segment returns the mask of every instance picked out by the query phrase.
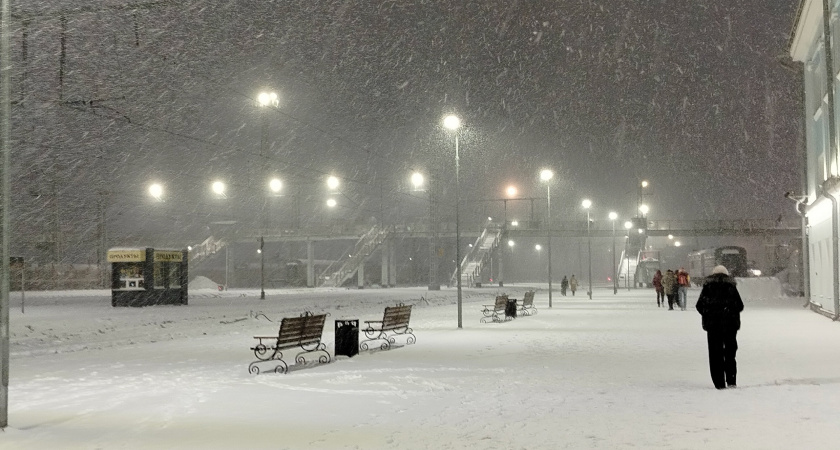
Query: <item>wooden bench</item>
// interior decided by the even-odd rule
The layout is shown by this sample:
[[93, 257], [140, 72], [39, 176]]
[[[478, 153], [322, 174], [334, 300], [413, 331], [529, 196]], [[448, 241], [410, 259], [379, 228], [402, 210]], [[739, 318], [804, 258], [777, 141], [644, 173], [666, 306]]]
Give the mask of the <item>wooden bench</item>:
[[533, 314], [537, 314], [537, 310], [533, 303], [535, 291], [529, 291], [525, 293], [525, 294], [521, 304], [517, 303], [517, 310], [521, 315], [528, 316]]
[[395, 306], [386, 307], [384, 311], [382, 320], [365, 321], [366, 326], [363, 330], [367, 339], [363, 340], [360, 344], [361, 350], [368, 350], [370, 347], [369, 343], [375, 341], [382, 341], [380, 348], [383, 350], [389, 349], [392, 344], [396, 343], [396, 337], [406, 337], [406, 344], [412, 344], [416, 342], [416, 337], [409, 325], [411, 315], [412, 305], [405, 305], [400, 303]]
[[308, 356], [317, 355], [318, 362], [327, 363], [331, 361], [331, 356], [326, 350], [326, 346], [322, 341], [322, 337], [326, 314], [314, 315], [310, 312], [306, 312], [299, 317], [283, 318], [277, 336], [253, 336], [259, 342], [251, 348], [258, 360], [253, 362], [249, 366], [249, 372], [256, 375], [261, 371], [260, 366], [272, 366], [275, 373], [288, 373], [288, 365], [284, 358], [283, 351], [289, 349], [301, 349], [294, 357], [296, 364], [305, 364]]
[[501, 322], [513, 319], [505, 314], [509, 298], [506, 294], [497, 296], [493, 305], [483, 305], [482, 312], [484, 316], [481, 320], [482, 323], [487, 323], [488, 319], [493, 322]]

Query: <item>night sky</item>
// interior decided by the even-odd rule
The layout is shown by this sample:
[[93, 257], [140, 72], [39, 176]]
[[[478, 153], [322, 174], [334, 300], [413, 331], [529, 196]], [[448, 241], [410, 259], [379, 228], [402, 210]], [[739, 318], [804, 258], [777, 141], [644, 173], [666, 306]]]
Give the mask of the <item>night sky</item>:
[[[14, 222], [32, 234], [49, 228], [49, 217], [59, 215], [66, 226], [82, 227], [90, 240], [100, 194], [107, 191], [109, 221], [184, 229], [201, 228], [211, 221], [247, 216], [262, 202], [256, 176], [263, 166], [280, 176], [302, 205], [304, 221], [316, 221], [322, 205], [321, 184], [327, 173], [342, 177], [347, 221], [412, 220], [428, 207], [407, 188], [410, 170], [430, 171], [440, 192], [436, 199], [442, 217], [452, 212], [454, 186], [454, 140], [439, 124], [445, 113], [458, 113], [465, 125], [460, 136], [462, 196], [468, 221], [499, 211], [505, 186], [516, 183], [522, 196], [545, 197], [538, 170], [547, 166], [558, 172], [551, 196], [556, 218], [580, 218], [580, 199], [591, 197], [598, 218], [612, 208], [624, 217], [635, 213], [639, 180], [647, 179], [651, 219], [772, 219], [795, 214], [782, 192], [801, 188], [801, 75], [783, 66], [797, 2], [777, 0], [622, 1], [571, 0], [565, 1], [161, 1], [130, 9], [122, 1], [14, 1], [13, 63]], [[169, 201], [156, 211], [143, 190], [152, 178], [165, 184]], [[210, 180], [220, 176], [232, 185], [229, 204], [220, 204], [207, 195]], [[260, 111], [253, 100], [262, 89], [275, 90], [281, 97], [278, 110]], [[269, 131], [268, 154], [260, 160], [261, 120], [265, 119]], [[291, 195], [276, 206], [291, 209]]]

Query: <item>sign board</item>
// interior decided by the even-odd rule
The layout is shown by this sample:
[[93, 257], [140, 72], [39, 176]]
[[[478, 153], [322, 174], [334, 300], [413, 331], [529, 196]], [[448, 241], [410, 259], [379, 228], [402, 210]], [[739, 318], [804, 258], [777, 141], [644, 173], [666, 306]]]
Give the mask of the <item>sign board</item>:
[[109, 250], [107, 253], [107, 262], [141, 262], [145, 261], [145, 250], [141, 249], [127, 249], [125, 250]]
[[172, 261], [179, 262], [183, 260], [183, 251], [163, 250], [154, 250], [154, 262], [161, 262]]

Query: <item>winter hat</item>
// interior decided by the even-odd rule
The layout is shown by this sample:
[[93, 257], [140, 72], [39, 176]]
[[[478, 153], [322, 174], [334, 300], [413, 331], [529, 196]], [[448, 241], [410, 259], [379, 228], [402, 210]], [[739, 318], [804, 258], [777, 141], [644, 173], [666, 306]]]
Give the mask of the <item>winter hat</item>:
[[729, 275], [729, 273], [726, 267], [722, 265], [719, 265], [713, 268], [712, 274], [722, 274]]

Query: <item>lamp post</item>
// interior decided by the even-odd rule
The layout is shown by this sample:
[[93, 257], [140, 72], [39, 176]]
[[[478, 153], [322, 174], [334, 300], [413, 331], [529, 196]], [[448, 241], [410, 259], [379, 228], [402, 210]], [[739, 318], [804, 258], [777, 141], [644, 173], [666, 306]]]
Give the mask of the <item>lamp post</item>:
[[[257, 179], [264, 180], [267, 176], [267, 154], [268, 130], [267, 115], [265, 112], [266, 107], [276, 107], [280, 104], [276, 92], [260, 92], [257, 98], [257, 103], [262, 109], [262, 127], [260, 153], [261, 173]], [[259, 242], [260, 244], [260, 299], [265, 299], [265, 291], [264, 274], [265, 270], [264, 259], [264, 237], [263, 235], [265, 226], [266, 218], [265, 208], [267, 200], [264, 195], [261, 210], [261, 234]]]
[[642, 180], [639, 185], [639, 195], [637, 207], [640, 208], [644, 203], [644, 194], [645, 196], [644, 189], [649, 186], [649, 182], [646, 180]]
[[615, 240], [616, 236], [615, 229], [615, 222], [618, 216], [616, 212], [610, 212], [608, 216], [612, 223], [612, 234], [613, 232], [612, 241], [612, 255], [613, 271], [613, 275], [614, 295], [617, 295], [617, 282], [616, 259], [616, 251]]
[[459, 220], [460, 198], [459, 153], [459, 149], [458, 130], [461, 125], [460, 119], [454, 115], [448, 115], [443, 120], [443, 125], [454, 132], [455, 144], [455, 162], [456, 182], [455, 195], [456, 207], [455, 209], [456, 213], [455, 217], [456, 225], [456, 256], [457, 278], [457, 300], [458, 328], [462, 328], [462, 290], [460, 244], [460, 227]]
[[625, 283], [629, 293], [630, 290], [629, 277], [630, 276], [629, 259], [629, 231], [633, 225], [631, 221], [626, 221], [624, 225], [627, 231], [627, 234], [625, 242], [625, 256], [627, 269], [626, 270], [626, 278]]
[[592, 266], [591, 249], [590, 217], [590, 210], [592, 203], [589, 199], [585, 199], [581, 202], [583, 207], [586, 211], [587, 215], [587, 229], [588, 251], [588, 296], [591, 301], [592, 298], [592, 293], [591, 270]]
[[[426, 189], [428, 193], [429, 209], [429, 281], [428, 290], [440, 290], [440, 286], [436, 281], [436, 263], [435, 253], [436, 241], [436, 229], [433, 214], [433, 204], [431, 184], [431, 176], [426, 184]], [[425, 180], [422, 174], [418, 172], [414, 172], [411, 176], [411, 181], [415, 191], [420, 191]]]
[[548, 284], [549, 308], [553, 307], [552, 300], [552, 274], [551, 241], [551, 212], [550, 189], [551, 180], [553, 177], [553, 172], [549, 169], [543, 169], [540, 173], [540, 179], [546, 184], [547, 194], [547, 222], [546, 226], [547, 238], [548, 273]]

